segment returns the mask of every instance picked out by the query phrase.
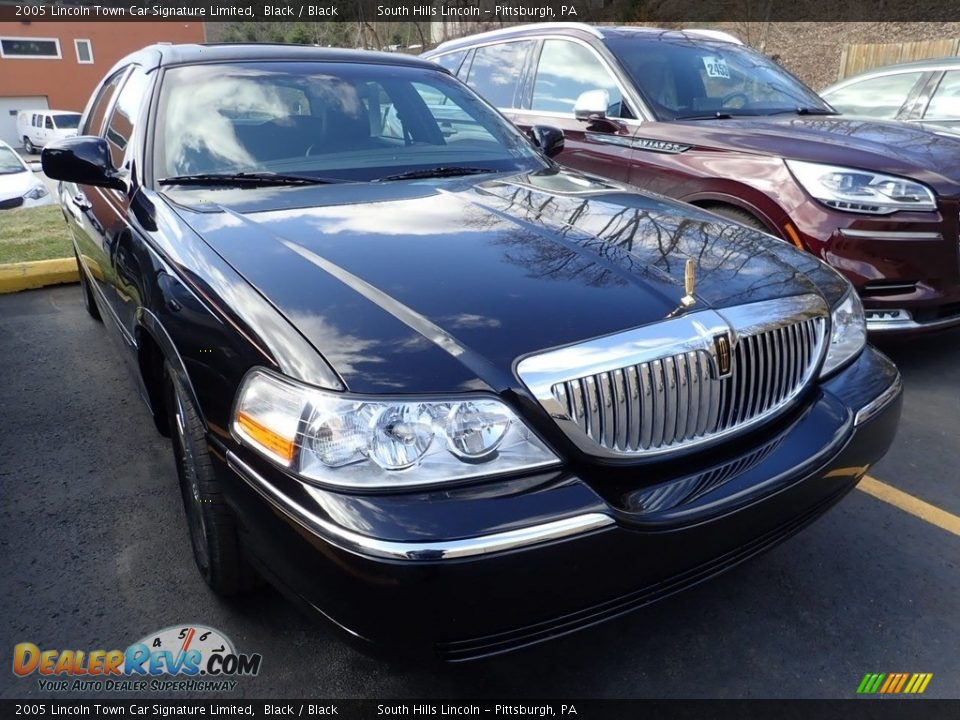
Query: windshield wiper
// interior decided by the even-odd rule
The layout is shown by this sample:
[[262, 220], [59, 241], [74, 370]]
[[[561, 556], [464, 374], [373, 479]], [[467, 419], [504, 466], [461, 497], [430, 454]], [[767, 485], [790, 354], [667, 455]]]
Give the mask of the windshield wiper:
[[796, 108], [772, 111], [767, 114], [772, 115], [789, 114], [806, 115], [838, 115], [838, 112], [819, 108], [805, 107], [796, 107]]
[[675, 117], [675, 120], [696, 120], [719, 119], [725, 120], [726, 119], [731, 119], [735, 116], [729, 113], [717, 111], [716, 113], [699, 115], [687, 115]]
[[204, 173], [166, 177], [156, 181], [161, 185], [203, 185], [246, 186], [254, 187], [265, 186], [285, 186], [330, 184], [346, 182], [340, 179], [274, 173], [270, 172], [239, 172], [237, 173]]
[[378, 182], [400, 180], [440, 177], [450, 177], [481, 174], [488, 174], [498, 172], [497, 170], [486, 168], [475, 167], [447, 166], [441, 166], [434, 168], [409, 171], [379, 178], [371, 182]]

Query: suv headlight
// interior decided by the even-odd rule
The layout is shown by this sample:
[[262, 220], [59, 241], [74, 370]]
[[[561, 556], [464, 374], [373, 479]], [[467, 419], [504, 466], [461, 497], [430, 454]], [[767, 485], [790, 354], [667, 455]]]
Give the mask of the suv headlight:
[[797, 180], [810, 195], [831, 208], [851, 212], [873, 214], [889, 214], [901, 210], [936, 211], [936, 200], [932, 190], [918, 182], [909, 179], [875, 173], [868, 171], [786, 159], [786, 164]]
[[867, 331], [863, 306], [855, 291], [851, 289], [840, 303], [833, 308], [831, 315], [831, 333], [827, 355], [821, 371], [821, 377], [831, 374], [854, 358], [865, 347]]
[[22, 196], [26, 199], [34, 200], [38, 200], [48, 195], [48, 190], [42, 185], [37, 185]]
[[363, 397], [319, 390], [256, 368], [247, 375], [239, 390], [233, 413], [232, 430], [238, 440], [301, 477], [325, 485], [356, 489], [383, 489], [434, 484], [543, 467], [560, 461], [499, 398], [474, 394], [447, 398], [401, 398]]

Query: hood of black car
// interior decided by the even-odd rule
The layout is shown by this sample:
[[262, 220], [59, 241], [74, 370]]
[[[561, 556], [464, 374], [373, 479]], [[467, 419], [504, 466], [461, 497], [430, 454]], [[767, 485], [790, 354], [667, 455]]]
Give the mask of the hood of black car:
[[771, 117], [762, 116], [658, 124], [666, 133], [668, 128], [673, 128], [672, 141], [710, 147], [777, 155], [785, 158], [867, 169], [916, 179], [937, 189], [940, 194], [950, 196], [960, 194], [960, 136], [937, 133], [910, 124], [893, 121], [869, 120], [848, 116]]
[[661, 321], [681, 305], [685, 261], [692, 257], [697, 264], [696, 308], [716, 308], [818, 291], [833, 303], [847, 285], [825, 265], [777, 240], [684, 205], [643, 196], [569, 173], [546, 173], [485, 180], [467, 179], [286, 188], [168, 191], [181, 217], [288, 318], [357, 392], [443, 392], [515, 385], [514, 361], [528, 354]]

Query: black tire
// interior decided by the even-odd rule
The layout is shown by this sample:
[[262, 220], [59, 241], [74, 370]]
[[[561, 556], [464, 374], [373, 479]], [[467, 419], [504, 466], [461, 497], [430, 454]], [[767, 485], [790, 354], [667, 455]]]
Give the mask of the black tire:
[[172, 444], [195, 562], [201, 575], [212, 590], [221, 595], [233, 595], [244, 591], [258, 584], [257, 575], [242, 554], [235, 517], [225, 501], [221, 486], [215, 474], [209, 454], [203, 425], [182, 384], [166, 363], [164, 369], [167, 407]]
[[37, 148], [34, 146], [29, 138], [25, 136], [23, 139], [24, 141], [24, 148], [27, 153], [32, 155], [37, 153]]
[[90, 287], [79, 257], [75, 250], [75, 255], [78, 265], [78, 271], [85, 309], [92, 318], [98, 321], [102, 322], [102, 318], [96, 304]]
[[703, 208], [709, 211], [738, 223], [769, 234], [770, 231], [765, 224], [752, 214], [746, 211], [736, 207], [728, 205], [716, 205]]

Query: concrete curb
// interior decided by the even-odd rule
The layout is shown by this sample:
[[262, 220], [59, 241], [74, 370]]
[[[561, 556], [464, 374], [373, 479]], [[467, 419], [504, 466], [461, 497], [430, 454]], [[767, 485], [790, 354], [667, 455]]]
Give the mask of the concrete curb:
[[5, 264], [0, 264], [0, 294], [9, 293], [52, 285], [79, 282], [77, 262], [74, 258], [63, 258], [50, 260]]

